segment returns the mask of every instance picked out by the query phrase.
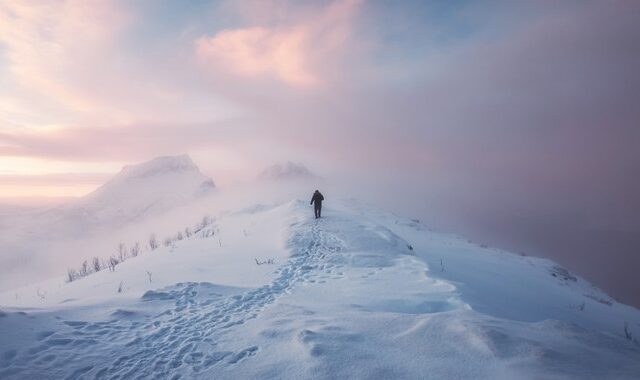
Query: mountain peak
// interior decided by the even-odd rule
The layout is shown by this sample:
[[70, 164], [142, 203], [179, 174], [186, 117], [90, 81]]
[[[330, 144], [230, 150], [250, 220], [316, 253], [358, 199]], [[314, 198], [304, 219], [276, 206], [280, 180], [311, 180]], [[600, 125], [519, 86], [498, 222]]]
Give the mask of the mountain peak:
[[124, 166], [119, 174], [114, 178], [142, 178], [170, 173], [173, 172], [187, 172], [192, 171], [197, 172], [199, 170], [188, 154], [182, 154], [184, 155], [170, 156], [163, 156], [138, 164]]
[[268, 167], [260, 174], [258, 178], [264, 180], [293, 179], [316, 177], [303, 163], [288, 161], [283, 163], [278, 163]]
[[211, 194], [215, 188], [213, 180], [203, 174], [189, 156], [185, 154], [174, 156], [163, 156], [138, 164], [125, 166], [117, 175], [94, 191], [72, 204], [71, 211], [73, 215], [88, 218], [97, 223], [109, 221], [125, 222], [145, 217], [151, 214], [165, 211], [178, 206], [184, 205], [203, 196]]

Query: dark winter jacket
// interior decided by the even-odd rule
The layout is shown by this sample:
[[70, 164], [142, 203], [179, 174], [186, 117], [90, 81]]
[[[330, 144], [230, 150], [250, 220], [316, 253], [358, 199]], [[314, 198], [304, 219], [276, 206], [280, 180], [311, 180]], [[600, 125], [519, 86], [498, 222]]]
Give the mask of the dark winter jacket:
[[315, 191], [312, 197], [310, 204], [316, 203], [316, 206], [321, 206], [322, 202], [324, 199], [323, 195], [318, 191]]

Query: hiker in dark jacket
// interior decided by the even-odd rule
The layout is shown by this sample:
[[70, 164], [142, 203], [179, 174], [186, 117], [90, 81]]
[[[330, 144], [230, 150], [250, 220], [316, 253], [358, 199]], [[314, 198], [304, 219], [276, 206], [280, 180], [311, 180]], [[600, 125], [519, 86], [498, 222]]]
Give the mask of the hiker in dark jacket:
[[315, 190], [315, 191], [312, 197], [310, 204], [314, 204], [315, 217], [316, 219], [321, 217], [321, 214], [322, 202], [324, 199], [323, 195], [318, 191], [320, 190]]

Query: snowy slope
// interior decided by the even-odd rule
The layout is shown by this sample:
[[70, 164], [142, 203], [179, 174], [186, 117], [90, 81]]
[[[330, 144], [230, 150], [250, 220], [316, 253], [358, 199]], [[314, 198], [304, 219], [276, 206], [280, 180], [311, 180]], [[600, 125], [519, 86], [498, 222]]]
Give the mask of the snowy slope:
[[314, 220], [306, 199], [268, 205], [261, 204], [218, 215], [216, 222], [190, 237], [119, 264], [114, 272], [104, 270], [68, 284], [62, 278], [1, 294], [0, 335], [0, 378], [274, 378], [557, 379], [637, 379], [640, 374], [640, 346], [625, 336], [624, 325], [632, 336], [640, 335], [640, 311], [618, 303], [582, 279], [574, 276], [548, 260], [519, 256], [475, 245], [457, 237], [431, 231], [419, 222], [364, 207], [351, 201], [333, 202], [321, 220]]

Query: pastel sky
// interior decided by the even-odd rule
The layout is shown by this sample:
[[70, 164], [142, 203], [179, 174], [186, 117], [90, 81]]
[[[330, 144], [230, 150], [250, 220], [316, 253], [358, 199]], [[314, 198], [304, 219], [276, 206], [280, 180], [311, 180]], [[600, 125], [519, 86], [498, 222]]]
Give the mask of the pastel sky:
[[[83, 195], [125, 165], [159, 155], [188, 153], [221, 186], [254, 176], [264, 165], [283, 160], [303, 161], [316, 172], [404, 199], [397, 206], [479, 236], [498, 235], [503, 243], [540, 251], [587, 251], [610, 240], [627, 242], [617, 251], [637, 254], [640, 241], [640, 2], [633, 0], [497, 1], [426, 1], [340, 0], [304, 1], [262, 0], [232, 1], [100, 1], [0, 0], [0, 197]], [[629, 280], [625, 286], [640, 295], [640, 283]], [[571, 236], [575, 244], [560, 248], [562, 237]], [[615, 260], [624, 271], [624, 256]], [[595, 253], [582, 261], [594, 261]]]

